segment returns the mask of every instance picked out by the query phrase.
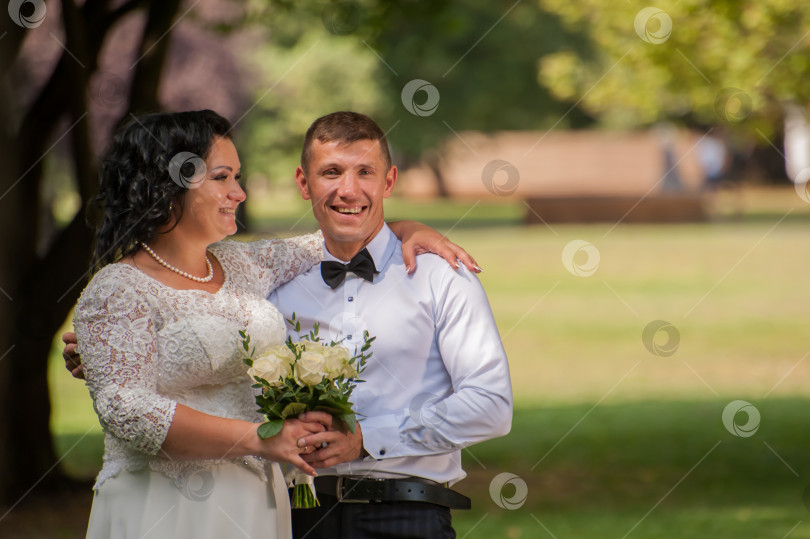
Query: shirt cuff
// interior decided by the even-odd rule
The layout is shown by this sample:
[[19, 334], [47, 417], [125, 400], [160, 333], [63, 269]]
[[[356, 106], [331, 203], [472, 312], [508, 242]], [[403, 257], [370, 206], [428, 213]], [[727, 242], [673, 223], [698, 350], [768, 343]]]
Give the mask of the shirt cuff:
[[389, 458], [393, 456], [400, 443], [399, 425], [400, 421], [396, 415], [389, 414], [369, 418], [365, 418], [360, 421], [363, 435], [363, 446], [372, 458], [376, 459]]

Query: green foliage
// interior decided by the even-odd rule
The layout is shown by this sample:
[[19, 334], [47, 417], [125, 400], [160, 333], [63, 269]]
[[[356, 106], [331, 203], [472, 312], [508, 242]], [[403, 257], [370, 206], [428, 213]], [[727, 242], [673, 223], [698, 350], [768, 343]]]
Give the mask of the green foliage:
[[[442, 141], [465, 129], [486, 131], [580, 127], [590, 124], [590, 119], [566, 103], [562, 103], [536, 80], [537, 60], [560, 49], [570, 49], [588, 55], [588, 42], [578, 31], [565, 28], [556, 15], [542, 9], [535, 3], [517, 3], [513, 1], [463, 0], [432, 9], [416, 9], [409, 3], [402, 3], [388, 12], [372, 42], [390, 67], [383, 70], [383, 91], [386, 98], [380, 121], [384, 128], [396, 125], [389, 137], [394, 148], [407, 158], [418, 157], [426, 149], [434, 148]], [[414, 79], [422, 79], [434, 85], [440, 93], [439, 106], [431, 116], [422, 117], [413, 115], [403, 106], [401, 92], [406, 83]], [[414, 96], [415, 102], [423, 102], [427, 95], [420, 91]]]
[[[288, 187], [299, 161], [304, 132], [316, 117], [338, 110], [354, 110], [372, 116], [386, 132], [399, 165], [406, 165], [461, 130], [533, 129], [586, 126], [591, 120], [569, 104], [561, 102], [536, 80], [537, 59], [564, 48], [587, 54], [588, 41], [576, 32], [567, 30], [556, 16], [538, 8], [537, 4], [475, 0], [427, 2], [398, 2], [378, 0], [370, 1], [274, 6], [272, 12], [253, 15], [271, 34], [249, 53], [250, 67], [259, 82], [255, 105], [246, 120], [246, 135], [240, 145], [252, 177], [266, 177], [276, 184]], [[413, 79], [424, 79], [436, 87], [441, 97], [437, 110], [429, 116], [415, 116], [406, 110], [401, 93], [404, 86]], [[418, 102], [426, 97], [421, 90], [413, 98]]]
[[[246, 121], [244, 142], [240, 146], [246, 157], [246, 162], [252, 175], [266, 178], [277, 184], [292, 186], [293, 173], [300, 162], [301, 148], [306, 130], [317, 117], [339, 110], [352, 110], [374, 116], [378, 116], [382, 108], [380, 91], [375, 81], [379, 79], [379, 61], [363, 44], [353, 39], [329, 33], [316, 19], [300, 35], [285, 46], [279, 43], [276, 37], [262, 43], [249, 53], [248, 62], [257, 80], [256, 104]], [[280, 21], [272, 27], [284, 26]]]
[[606, 124], [615, 127], [635, 127], [670, 119], [709, 125], [724, 123], [754, 135], [758, 129], [767, 136], [780, 131], [782, 101], [810, 102], [810, 90], [804, 81], [810, 61], [807, 51], [810, 5], [796, 2], [760, 0], [747, 2], [698, 0], [666, 1], [655, 4], [658, 14], [642, 13], [647, 3], [607, 3], [590, 0], [573, 3], [562, 0], [540, 0], [543, 6], [559, 15], [568, 28], [586, 34], [596, 55], [583, 55], [574, 50], [562, 50], [543, 57], [539, 63], [539, 80], [561, 99], [576, 101]]

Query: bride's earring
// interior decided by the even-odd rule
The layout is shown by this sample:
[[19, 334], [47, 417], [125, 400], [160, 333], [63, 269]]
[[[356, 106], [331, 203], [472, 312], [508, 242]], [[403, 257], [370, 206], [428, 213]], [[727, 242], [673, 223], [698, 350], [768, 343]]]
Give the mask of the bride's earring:
[[173, 212], [174, 208], [174, 204], [172, 200], [170, 203], [169, 210], [171, 212]]

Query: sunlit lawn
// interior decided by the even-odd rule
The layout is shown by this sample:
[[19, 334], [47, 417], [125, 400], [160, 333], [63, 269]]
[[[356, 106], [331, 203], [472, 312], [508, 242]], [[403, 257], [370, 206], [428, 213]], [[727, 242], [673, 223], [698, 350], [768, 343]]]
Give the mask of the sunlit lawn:
[[[459, 537], [810, 537], [810, 402], [810, 330], [810, 288], [807, 277], [810, 260], [810, 207], [789, 190], [740, 193], [739, 200], [725, 193], [717, 205], [723, 215], [709, 224], [675, 225], [518, 226], [522, 213], [520, 204], [470, 201], [420, 204], [391, 200], [388, 217], [412, 216], [434, 224], [471, 251], [485, 270], [480, 277], [488, 292], [510, 361], [516, 408], [511, 435], [475, 446], [463, 452], [469, 478], [456, 486], [473, 497], [473, 510], [454, 514]], [[100, 464], [100, 433], [84, 386], [65, 374], [60, 357], [54, 354], [50, 373], [54, 399], [54, 428], [61, 451], [70, 451], [63, 463], [70, 472], [91, 477]], [[295, 199], [264, 198], [278, 202], [276, 214], [259, 211], [258, 224], [281, 234], [312, 228], [312, 219]], [[720, 419], [726, 404], [738, 398], [752, 403], [762, 415], [759, 429], [751, 438], [732, 436]], [[572, 240], [586, 240], [599, 251], [598, 269], [589, 277], [574, 276], [563, 266], [562, 249]], [[652, 354], [641, 339], [645, 326], [656, 320], [668, 321], [679, 334], [674, 353], [666, 357]], [[501, 509], [489, 494], [490, 482], [502, 471], [514, 474], [528, 486], [525, 500], [516, 500], [514, 483], [495, 494], [520, 507]], [[668, 335], [659, 333], [653, 342], [665, 347]], [[745, 208], [746, 218], [732, 218], [737, 208]], [[579, 253], [574, 262], [587, 264], [587, 255]], [[737, 423], [745, 423], [747, 415], [738, 413]]]

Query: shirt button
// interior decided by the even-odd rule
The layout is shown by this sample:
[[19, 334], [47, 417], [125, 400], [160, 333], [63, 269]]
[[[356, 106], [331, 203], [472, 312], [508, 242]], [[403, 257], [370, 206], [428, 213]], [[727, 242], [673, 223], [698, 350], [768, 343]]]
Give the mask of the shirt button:
[[353, 302], [354, 299], [353, 296], [349, 296], [347, 299], [348, 302]]
[[382, 455], [385, 455], [386, 451], [385, 448], [381, 448], [379, 452], [381, 456]]

